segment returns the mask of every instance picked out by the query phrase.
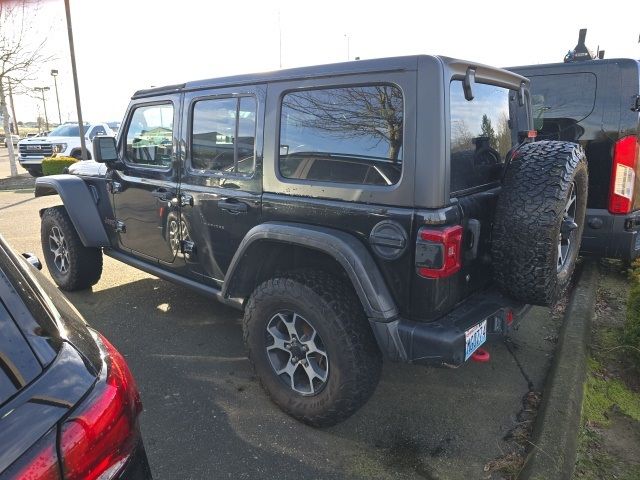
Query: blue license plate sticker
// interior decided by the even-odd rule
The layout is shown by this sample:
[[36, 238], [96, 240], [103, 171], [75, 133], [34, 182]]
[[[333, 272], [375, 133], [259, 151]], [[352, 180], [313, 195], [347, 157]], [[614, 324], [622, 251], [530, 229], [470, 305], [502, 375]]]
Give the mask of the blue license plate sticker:
[[469, 359], [472, 354], [486, 341], [487, 335], [487, 319], [465, 331], [465, 361]]

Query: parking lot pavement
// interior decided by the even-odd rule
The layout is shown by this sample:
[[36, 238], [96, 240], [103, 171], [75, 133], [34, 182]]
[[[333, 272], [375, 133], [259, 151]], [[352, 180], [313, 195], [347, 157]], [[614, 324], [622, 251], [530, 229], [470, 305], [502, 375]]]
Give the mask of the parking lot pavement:
[[[182, 288], [106, 258], [103, 277], [93, 290], [67, 295], [89, 322], [104, 333], [125, 354], [139, 385], [145, 409], [140, 421], [155, 479], [265, 478], [292, 479], [374, 478], [379, 479], [468, 479], [501, 478], [482, 471], [486, 462], [504, 454], [508, 446], [503, 437], [516, 425], [523, 397], [530, 389], [541, 390], [554, 344], [544, 339], [556, 335], [558, 324], [545, 309], [534, 308], [514, 334], [510, 349], [501, 341], [488, 347], [493, 360], [485, 364], [470, 363], [458, 369], [438, 369], [387, 363], [379, 386], [371, 400], [350, 419], [332, 428], [314, 429], [299, 423], [282, 413], [266, 397], [252, 373], [242, 345], [240, 313]], [[19, 251], [32, 251], [41, 256], [38, 209], [58, 203], [54, 197], [35, 198], [28, 192], [0, 192], [0, 233]]]

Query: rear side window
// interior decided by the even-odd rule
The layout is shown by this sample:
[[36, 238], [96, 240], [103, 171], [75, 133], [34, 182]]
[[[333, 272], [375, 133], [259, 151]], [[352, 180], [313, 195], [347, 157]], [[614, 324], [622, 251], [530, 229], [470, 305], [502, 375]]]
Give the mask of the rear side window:
[[134, 111], [127, 128], [126, 141], [126, 157], [129, 162], [141, 166], [156, 167], [168, 167], [172, 164], [173, 144], [173, 105], [169, 104], [138, 106]]
[[236, 97], [201, 100], [194, 104], [193, 112], [191, 146], [191, 167], [204, 173], [209, 172], [251, 174], [254, 169], [254, 152], [256, 125], [256, 100], [252, 97]]
[[576, 73], [574, 74], [558, 74], [530, 77], [531, 84], [530, 86], [534, 127], [538, 132], [538, 139], [577, 141], [585, 131], [577, 124], [591, 114], [595, 105], [596, 87], [596, 76], [591, 73]]
[[506, 155], [512, 146], [512, 135], [509, 117], [509, 89], [485, 84], [476, 83], [473, 88], [474, 100], [466, 101], [463, 90], [462, 81], [455, 80], [450, 83], [451, 161], [451, 194], [459, 194], [469, 190], [488, 185], [500, 180]]
[[367, 85], [289, 92], [282, 99], [279, 166], [280, 174], [286, 178], [349, 184], [386, 186], [396, 184], [401, 177], [403, 152], [404, 114], [403, 96], [399, 87], [390, 85]]

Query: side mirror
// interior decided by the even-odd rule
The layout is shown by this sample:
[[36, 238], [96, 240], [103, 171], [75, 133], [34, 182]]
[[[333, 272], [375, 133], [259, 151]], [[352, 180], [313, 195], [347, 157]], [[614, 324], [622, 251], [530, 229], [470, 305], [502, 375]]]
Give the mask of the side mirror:
[[119, 161], [118, 160], [116, 142], [115, 138], [110, 136], [95, 136], [93, 144], [93, 157], [96, 162], [103, 163], [110, 163]]

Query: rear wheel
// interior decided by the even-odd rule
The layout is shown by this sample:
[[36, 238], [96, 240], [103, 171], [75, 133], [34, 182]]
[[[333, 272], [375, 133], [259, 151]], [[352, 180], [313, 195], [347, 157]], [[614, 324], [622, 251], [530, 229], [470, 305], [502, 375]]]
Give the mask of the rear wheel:
[[43, 213], [41, 223], [41, 240], [44, 256], [49, 272], [56, 283], [62, 290], [71, 291], [86, 289], [96, 284], [101, 277], [103, 262], [101, 248], [84, 247], [63, 205], [46, 209]]
[[382, 360], [373, 335], [358, 300], [347, 285], [333, 275], [317, 271], [302, 271], [267, 280], [254, 291], [248, 302], [244, 319], [244, 337], [251, 361], [264, 389], [281, 409], [297, 419], [314, 426], [329, 426], [346, 419], [365, 403], [373, 393], [380, 377]]
[[582, 147], [573, 143], [553, 141], [540, 141], [522, 146], [507, 170], [497, 205], [493, 230], [492, 253], [495, 279], [506, 293], [524, 302], [540, 305], [552, 305], [566, 289], [573, 273], [580, 247], [586, 210], [588, 179], [586, 159]]

